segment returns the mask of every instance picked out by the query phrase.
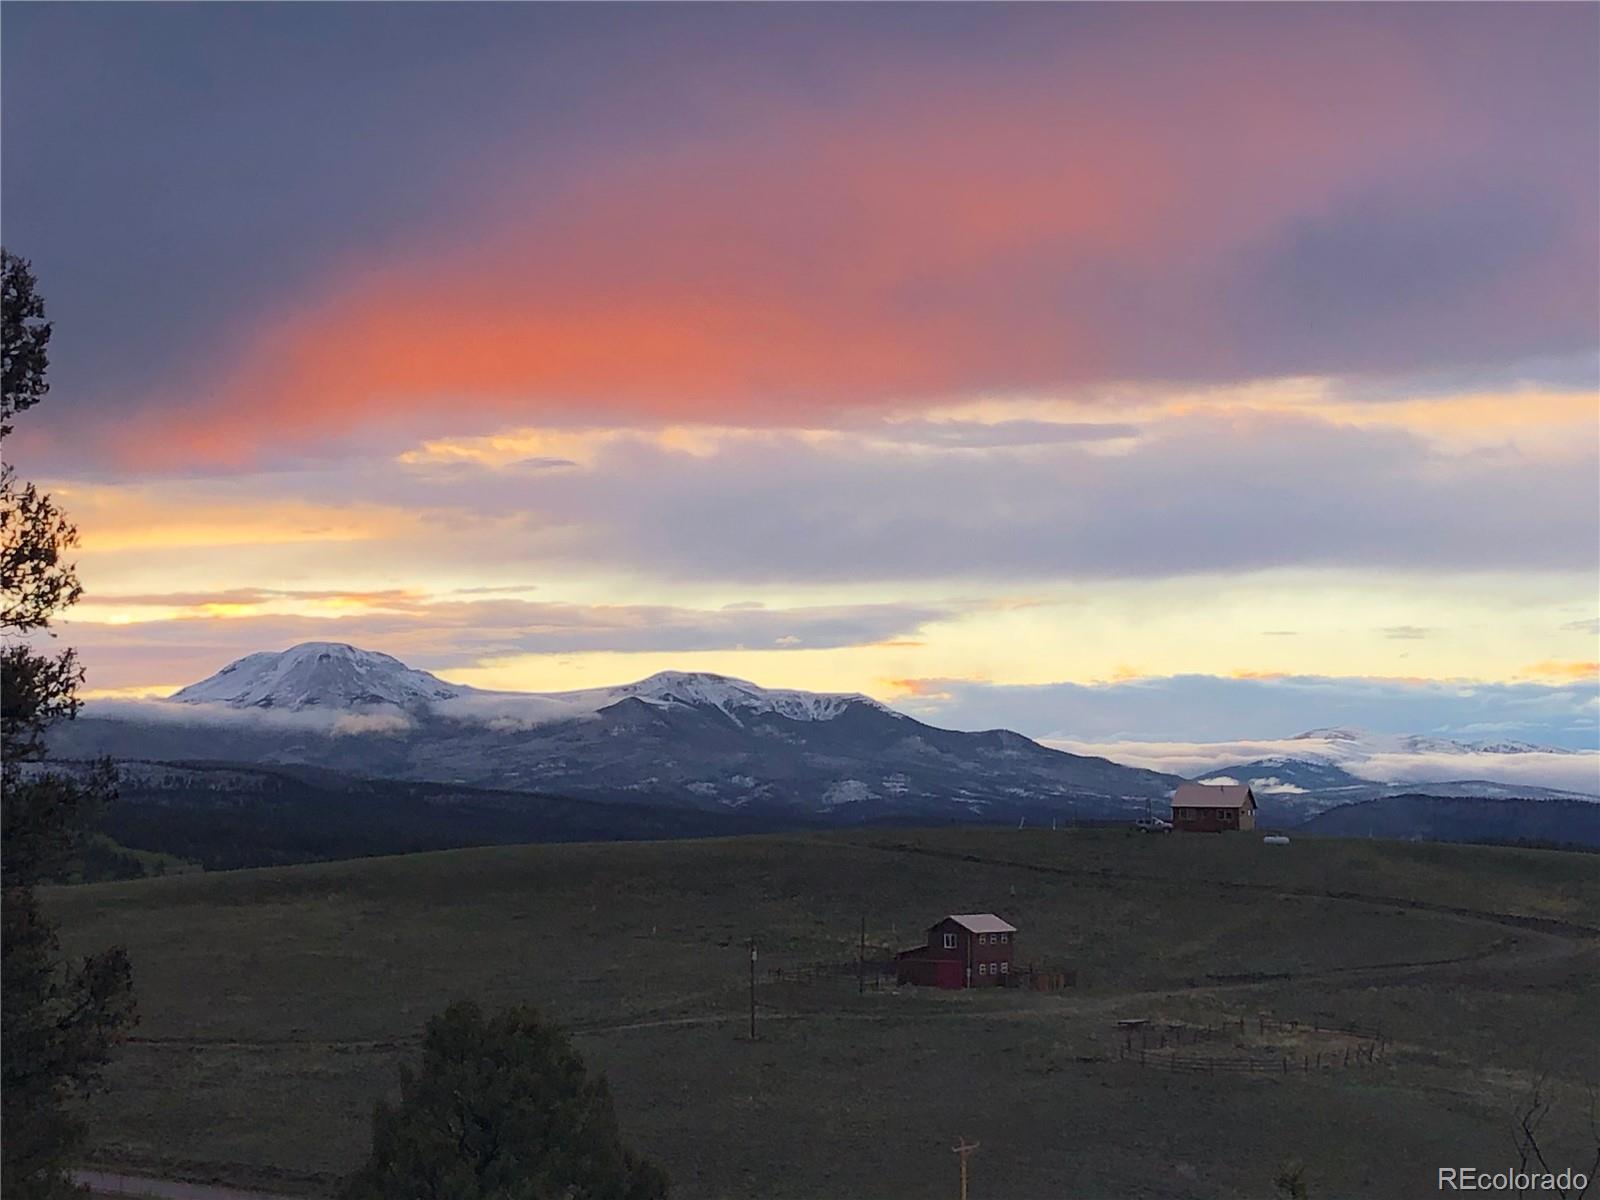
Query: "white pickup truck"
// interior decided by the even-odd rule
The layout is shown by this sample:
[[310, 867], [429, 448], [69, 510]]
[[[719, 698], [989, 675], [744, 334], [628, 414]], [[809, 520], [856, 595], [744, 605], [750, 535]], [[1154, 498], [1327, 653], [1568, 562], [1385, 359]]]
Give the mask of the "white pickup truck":
[[1135, 822], [1135, 828], [1146, 833], [1158, 833], [1171, 832], [1172, 826], [1170, 822], [1154, 816], [1141, 818]]

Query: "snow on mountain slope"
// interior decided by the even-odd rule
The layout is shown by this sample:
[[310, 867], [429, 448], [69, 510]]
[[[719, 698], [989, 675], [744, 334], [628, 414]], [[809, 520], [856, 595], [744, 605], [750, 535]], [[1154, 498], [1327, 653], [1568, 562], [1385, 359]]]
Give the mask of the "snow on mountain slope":
[[588, 715], [630, 698], [653, 706], [715, 709], [739, 725], [741, 714], [771, 713], [798, 721], [827, 721], [859, 703], [889, 713], [894, 711], [861, 694], [831, 694], [764, 688], [750, 682], [708, 673], [665, 671], [630, 684], [554, 693], [492, 692], [447, 683], [425, 671], [413, 669], [391, 656], [340, 643], [306, 642], [281, 652], [262, 652], [237, 660], [214, 675], [179, 691], [169, 699], [189, 705], [220, 704], [230, 707], [297, 712], [391, 706], [410, 711], [428, 707], [445, 717], [498, 719], [508, 726]]
[[320, 642], [247, 658], [163, 702], [97, 701], [81, 719], [63, 725], [51, 751], [60, 757], [289, 764], [333, 771], [551, 795], [795, 816], [836, 823], [929, 817], [1116, 817], [1165, 801], [1180, 780], [1099, 759], [1062, 754], [1007, 730], [955, 731], [928, 726], [861, 695], [778, 690], [707, 673], [664, 672], [627, 685], [552, 693], [491, 692], [452, 685], [382, 655]]
[[1512, 740], [1466, 742], [1434, 735], [1388, 735], [1347, 727], [1337, 727], [1306, 731], [1287, 740], [1297, 743], [1307, 743], [1304, 754], [1313, 760], [1334, 761], [1359, 760], [1382, 754], [1451, 754], [1455, 755], [1540, 753], [1545, 754], [1569, 754], [1573, 751]]
[[381, 705], [410, 709], [465, 696], [474, 690], [448, 684], [425, 671], [411, 669], [391, 656], [339, 643], [310, 641], [281, 652], [261, 652], [236, 660], [215, 674], [174, 694], [170, 699], [185, 704], [223, 704], [231, 707], [300, 711], [308, 708], [343, 709]]
[[1502, 739], [1470, 742], [1434, 735], [1385, 734], [1347, 727], [1314, 729], [1289, 738], [1206, 742], [1122, 740], [1117, 742], [1052, 739], [1048, 743], [1073, 753], [1101, 755], [1122, 763], [1204, 779], [1227, 777], [1256, 785], [1267, 794], [1337, 796], [1355, 791], [1414, 785], [1457, 789], [1450, 794], [1551, 794], [1600, 797], [1600, 750], [1545, 746]]
[[536, 694], [545, 699], [564, 702], [593, 711], [632, 697], [650, 705], [717, 709], [739, 724], [739, 713], [771, 713], [798, 721], [824, 721], [833, 719], [853, 704], [862, 704], [899, 717], [899, 713], [860, 693], [816, 693], [794, 690], [764, 688], [744, 680], [709, 673], [665, 671], [631, 684], [569, 692]]

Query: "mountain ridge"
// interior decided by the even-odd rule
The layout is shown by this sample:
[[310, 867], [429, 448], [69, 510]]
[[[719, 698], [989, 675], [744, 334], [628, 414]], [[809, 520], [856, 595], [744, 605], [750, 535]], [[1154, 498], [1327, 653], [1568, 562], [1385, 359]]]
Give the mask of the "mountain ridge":
[[390, 657], [339, 643], [305, 643], [282, 652], [248, 656], [123, 720], [91, 711], [56, 731], [51, 748], [60, 756], [224, 760], [272, 765], [298, 764], [396, 779], [754, 814], [855, 823], [880, 820], [1076, 818], [1133, 814], [1164, 802], [1180, 778], [1049, 748], [1010, 730], [963, 732], [930, 726], [863, 695], [774, 689], [711, 673], [669, 671], [617, 686], [548, 693], [495, 692], [449, 684]]
[[[885, 821], [1117, 819], [1161, 808], [1182, 777], [1045, 746], [1011, 730], [957, 731], [929, 725], [861, 694], [772, 689], [710, 672], [663, 671], [631, 683], [557, 692], [494, 691], [450, 683], [389, 655], [335, 642], [307, 642], [282, 651], [247, 655], [163, 701], [119, 707], [94, 705], [52, 734], [52, 750], [63, 757], [218, 761], [308, 767], [402, 781], [743, 814], [765, 821], [803, 820], [839, 824]], [[1480, 769], [1489, 746], [1339, 727], [1308, 731], [1287, 742], [1306, 746], [1303, 754], [1277, 754], [1200, 773], [1201, 781], [1231, 779], [1256, 787], [1263, 824], [1295, 824], [1331, 807], [1423, 788], [1447, 795], [1542, 799], [1582, 794], [1488, 780], [1382, 780], [1366, 765], [1420, 752]]]

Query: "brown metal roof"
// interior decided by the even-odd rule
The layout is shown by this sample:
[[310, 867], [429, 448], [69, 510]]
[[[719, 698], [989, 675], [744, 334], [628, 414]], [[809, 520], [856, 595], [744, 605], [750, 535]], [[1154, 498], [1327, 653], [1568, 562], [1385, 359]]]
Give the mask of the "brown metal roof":
[[954, 921], [972, 933], [1016, 932], [1017, 928], [993, 914], [984, 913], [980, 914], [952, 914], [945, 919]]
[[1256, 804], [1251, 789], [1245, 785], [1210, 785], [1195, 783], [1183, 783], [1176, 791], [1170, 803], [1176, 807], [1241, 809]]

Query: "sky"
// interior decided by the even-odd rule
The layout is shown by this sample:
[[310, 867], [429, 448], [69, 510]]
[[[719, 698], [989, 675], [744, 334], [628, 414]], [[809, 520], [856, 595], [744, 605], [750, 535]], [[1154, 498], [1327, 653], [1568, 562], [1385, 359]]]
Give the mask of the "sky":
[[80, 526], [84, 599], [57, 628], [81, 652], [93, 697], [164, 695], [246, 653], [311, 640], [349, 641], [477, 687], [552, 690], [620, 682], [668, 668], [722, 671], [772, 686], [864, 692], [953, 728], [1007, 727], [1073, 744], [1285, 738], [1316, 725], [1600, 746], [1600, 7], [1593, 5], [15, 5], [3, 11], [3, 240], [33, 264], [55, 325], [48, 401], [21, 419], [6, 458], [50, 490]]

